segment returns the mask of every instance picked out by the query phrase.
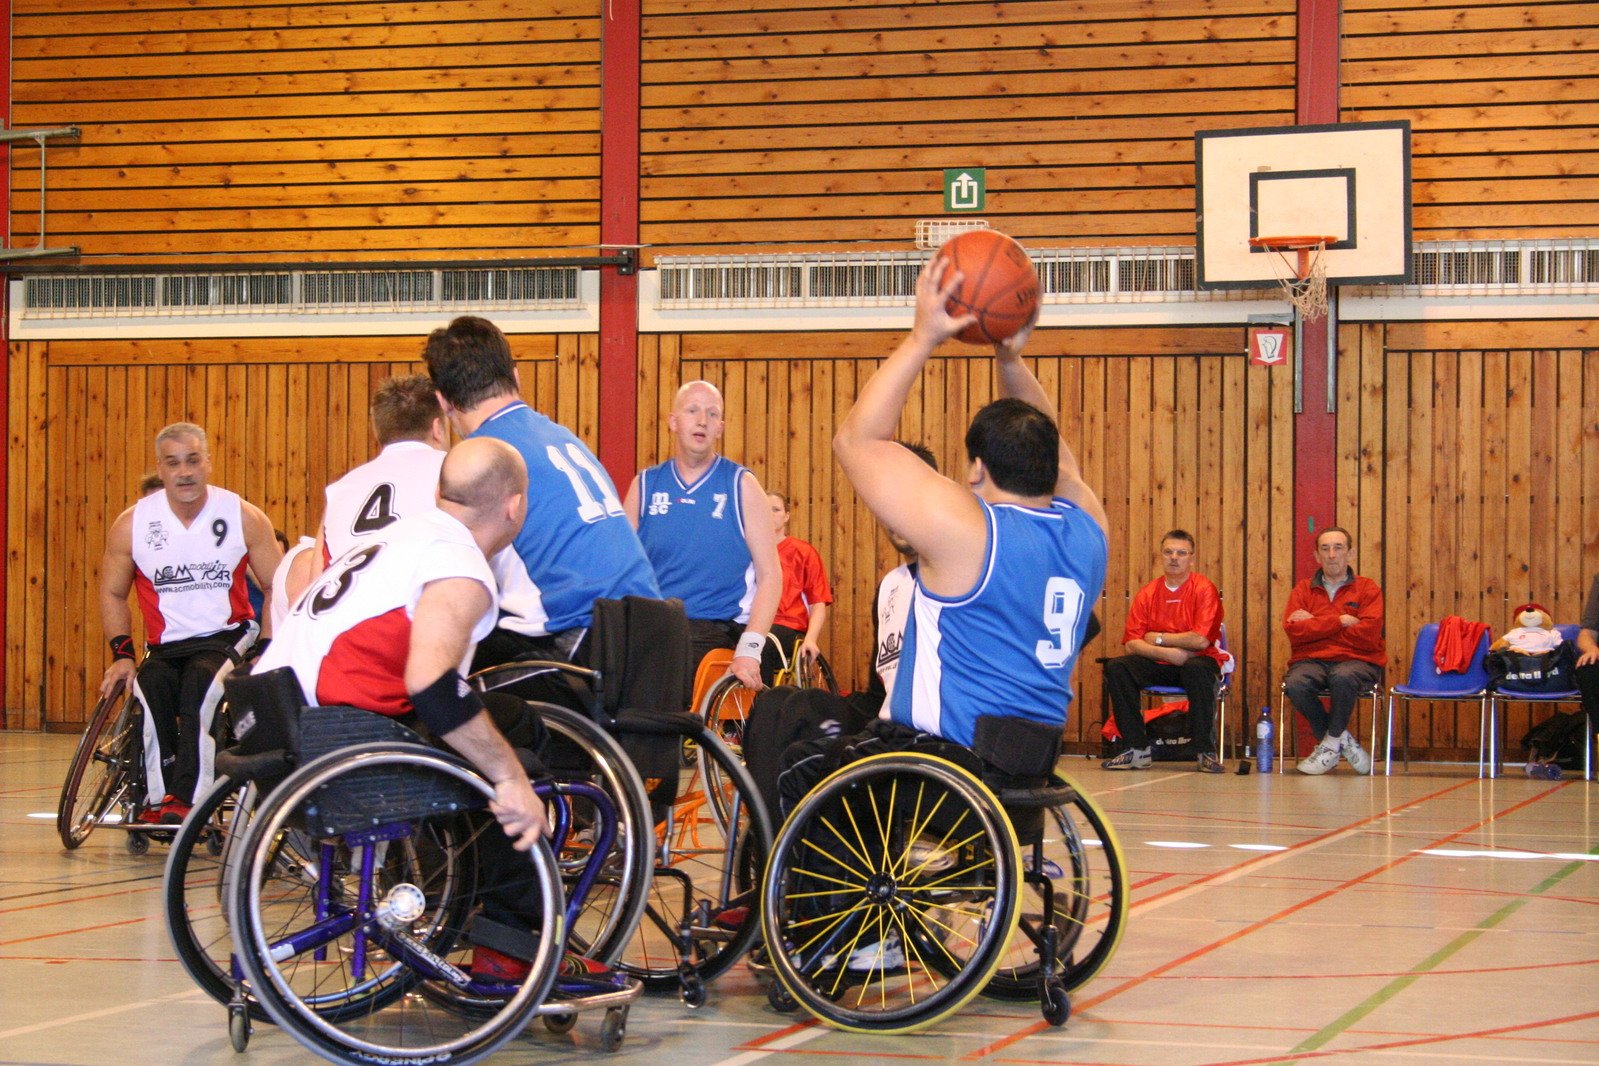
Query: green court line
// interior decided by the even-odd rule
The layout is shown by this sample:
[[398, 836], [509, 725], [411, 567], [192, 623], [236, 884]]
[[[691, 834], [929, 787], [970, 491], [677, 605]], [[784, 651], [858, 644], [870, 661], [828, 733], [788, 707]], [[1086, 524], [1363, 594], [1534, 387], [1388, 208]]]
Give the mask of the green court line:
[[[1510, 902], [1424, 960], [1409, 973], [1395, 979], [1361, 1003], [1291, 1049], [1289, 1055], [1315, 1051], [1321, 1048], [1487, 932], [1501, 923], [1530, 901], [1529, 897], [1543, 894], [1560, 882], [1586, 866], [1585, 862], [1573, 861], [1555, 872], [1528, 891], [1527, 896]], [[1588, 854], [1599, 854], [1599, 844], [1589, 849]], [[1285, 1057], [1284, 1063], [1296, 1061]]]

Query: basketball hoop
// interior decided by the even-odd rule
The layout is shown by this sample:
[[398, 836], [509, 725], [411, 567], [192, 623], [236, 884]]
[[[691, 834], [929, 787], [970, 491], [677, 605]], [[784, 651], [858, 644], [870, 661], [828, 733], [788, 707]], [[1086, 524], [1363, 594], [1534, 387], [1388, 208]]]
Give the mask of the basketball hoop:
[[1274, 268], [1285, 294], [1303, 319], [1311, 320], [1323, 318], [1328, 310], [1326, 265], [1322, 257], [1326, 246], [1338, 238], [1331, 236], [1271, 236], [1248, 238], [1252, 247], [1274, 252], [1283, 269]]

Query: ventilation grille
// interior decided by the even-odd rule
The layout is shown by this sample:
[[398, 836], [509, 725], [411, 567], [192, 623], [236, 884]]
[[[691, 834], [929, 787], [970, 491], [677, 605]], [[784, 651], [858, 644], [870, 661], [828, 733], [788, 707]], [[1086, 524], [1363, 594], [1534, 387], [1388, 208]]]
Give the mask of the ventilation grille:
[[1402, 285], [1386, 287], [1388, 291], [1422, 295], [1599, 295], [1599, 240], [1576, 239], [1547, 241], [1457, 242], [1426, 242], [1413, 250], [1411, 280]]
[[579, 267], [532, 267], [499, 269], [271, 271], [225, 273], [34, 276], [24, 279], [21, 314], [24, 319], [101, 318], [424, 312], [462, 312], [470, 310], [582, 310]]

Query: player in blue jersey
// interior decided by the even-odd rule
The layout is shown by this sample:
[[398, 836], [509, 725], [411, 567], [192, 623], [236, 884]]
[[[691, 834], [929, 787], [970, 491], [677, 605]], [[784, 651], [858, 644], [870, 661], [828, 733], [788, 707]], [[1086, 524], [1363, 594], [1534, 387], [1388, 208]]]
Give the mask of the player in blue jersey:
[[1030, 328], [995, 349], [999, 399], [977, 412], [965, 437], [969, 463], [965, 485], [943, 477], [894, 440], [894, 431], [914, 381], [935, 348], [974, 321], [970, 316], [952, 317], [945, 306], [960, 277], [945, 261], [936, 259], [919, 275], [913, 330], [866, 384], [834, 438], [835, 453], [856, 490], [877, 518], [911, 544], [920, 559], [901, 658], [888, 709], [894, 721], [970, 747], [981, 715], [1012, 716], [1060, 729], [1071, 698], [1070, 677], [1104, 581], [1107, 553], [1105, 512], [1056, 427], [1053, 404], [1019, 355]]
[[585, 444], [564, 427], [530, 408], [520, 397], [520, 384], [507, 338], [495, 325], [480, 317], [462, 316], [430, 334], [422, 356], [451, 424], [462, 437], [492, 437], [510, 443], [523, 457], [529, 474], [528, 513], [512, 547], [490, 560], [500, 587], [500, 619], [494, 631], [479, 644], [472, 668], [524, 659], [584, 660], [584, 643], [595, 599], [631, 596], [660, 598], [660, 588], [608, 474]]
[[767, 498], [754, 474], [715, 451], [725, 426], [721, 393], [707, 381], [693, 381], [679, 388], [667, 421], [676, 443], [673, 457], [636, 475], [625, 498], [626, 513], [637, 529], [665, 595], [682, 599], [691, 625], [691, 673], [707, 650], [730, 647], [736, 652], [730, 670], [748, 689], [761, 689], [760, 662], [782, 590], [782, 573]]

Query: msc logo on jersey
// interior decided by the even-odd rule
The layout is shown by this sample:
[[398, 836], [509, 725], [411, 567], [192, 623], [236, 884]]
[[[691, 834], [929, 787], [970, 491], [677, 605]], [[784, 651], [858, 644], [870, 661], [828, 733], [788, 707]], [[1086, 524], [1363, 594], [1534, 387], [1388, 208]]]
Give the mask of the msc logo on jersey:
[[665, 492], [653, 492], [651, 498], [647, 513], [653, 516], [667, 515], [671, 505], [670, 493]]
[[880, 674], [886, 667], [896, 664], [902, 656], [902, 635], [898, 633], [889, 633], [880, 644], [877, 660], [877, 668]]
[[161, 550], [165, 547], [167, 540], [167, 535], [162, 524], [158, 519], [149, 523], [144, 539], [148, 548], [157, 551]]
[[158, 592], [178, 592], [231, 587], [233, 579], [232, 572], [228, 565], [220, 561], [204, 563], [159, 567], [152, 576], [152, 583]]

